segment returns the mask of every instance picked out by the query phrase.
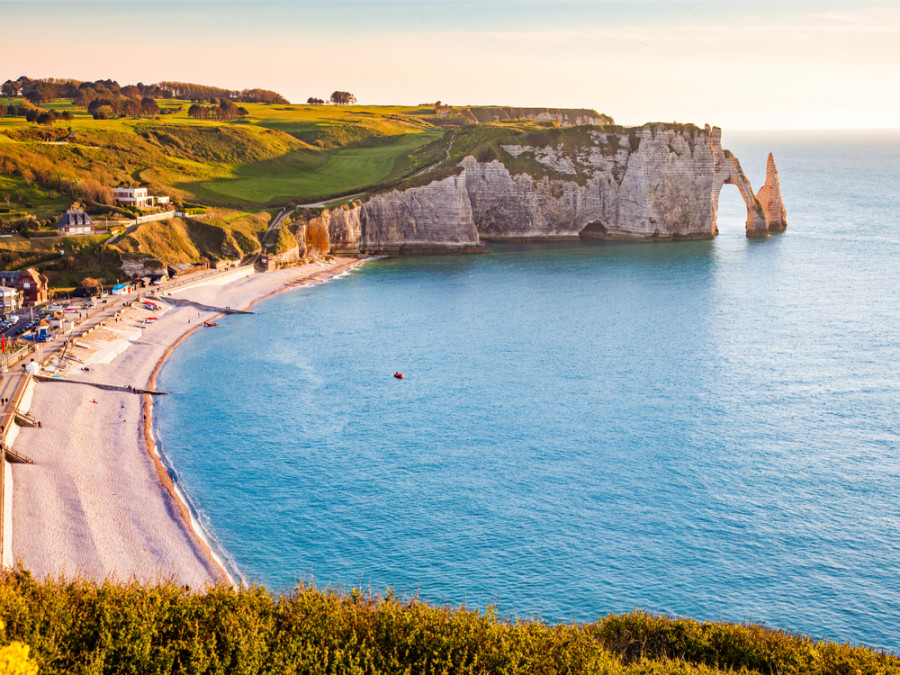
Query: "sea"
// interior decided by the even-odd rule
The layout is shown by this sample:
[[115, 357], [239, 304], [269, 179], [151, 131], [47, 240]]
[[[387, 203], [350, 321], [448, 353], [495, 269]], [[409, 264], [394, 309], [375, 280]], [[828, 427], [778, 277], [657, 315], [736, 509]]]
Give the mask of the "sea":
[[744, 237], [746, 211], [734, 185], [722, 188], [718, 237], [710, 241], [628, 244], [597, 243], [491, 244], [490, 255], [404, 257], [373, 260], [343, 278], [281, 294], [190, 338], [164, 366], [155, 429], [172, 473], [212, 541], [237, 578], [289, 593], [298, 583], [422, 599], [433, 604], [495, 610], [503, 617], [572, 623], [636, 609], [704, 620], [746, 622], [900, 653], [900, 132], [726, 132], [722, 141], [738, 156], [755, 189], [763, 185], [768, 152], [775, 153], [787, 210], [788, 230], [761, 241]]

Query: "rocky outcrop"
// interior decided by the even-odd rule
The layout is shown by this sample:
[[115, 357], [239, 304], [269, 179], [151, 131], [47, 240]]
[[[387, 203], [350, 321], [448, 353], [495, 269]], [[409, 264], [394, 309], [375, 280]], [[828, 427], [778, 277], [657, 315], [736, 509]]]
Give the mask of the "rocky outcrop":
[[328, 227], [333, 253], [401, 253], [470, 252], [483, 249], [475, 225], [466, 185], [465, 176], [461, 174], [433, 182], [425, 186], [400, 191], [396, 190], [376, 196], [364, 203], [330, 210], [312, 222], [320, 221]]
[[278, 245], [274, 250], [270, 249], [261, 255], [255, 266], [261, 271], [268, 271], [324, 259], [331, 251], [331, 246], [329, 240], [329, 231], [325, 221], [326, 217], [317, 217], [304, 221], [301, 217], [295, 222], [288, 220], [280, 227], [285, 228], [289, 236], [279, 233]]
[[362, 235], [362, 225], [360, 219], [362, 209], [357, 205], [345, 205], [332, 209], [323, 210], [320, 215], [312, 217], [308, 222], [310, 227], [314, 226], [326, 230], [332, 252], [349, 254], [360, 253], [360, 242]]
[[736, 185], [747, 207], [746, 236], [764, 237], [784, 224], [784, 211], [773, 162], [770, 158], [769, 180], [757, 199], [735, 156], [722, 148], [720, 128], [651, 124], [638, 128], [585, 128], [577, 144], [569, 140], [552, 145], [502, 145], [502, 157], [482, 162], [469, 155], [456, 166], [457, 173], [422, 186], [375, 195], [365, 202], [326, 211], [312, 221], [327, 227], [333, 251], [344, 253], [458, 252], [477, 250], [483, 241], [519, 241], [581, 239], [622, 240], [672, 240], [714, 238], [719, 196], [723, 184]]
[[154, 276], [166, 273], [166, 265], [160, 260], [149, 256], [129, 255], [120, 255], [121, 268], [125, 277], [130, 278], [139, 278], [147, 276]]
[[768, 155], [766, 182], [760, 190], [757, 197], [765, 214], [768, 232], [783, 232], [787, 227], [785, 208], [782, 198], [778, 173], [772, 153]]

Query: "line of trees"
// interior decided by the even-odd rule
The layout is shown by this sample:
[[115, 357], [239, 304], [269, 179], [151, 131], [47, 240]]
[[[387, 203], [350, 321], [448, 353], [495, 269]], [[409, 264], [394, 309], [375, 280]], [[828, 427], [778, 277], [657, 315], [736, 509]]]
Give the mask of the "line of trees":
[[187, 114], [196, 119], [221, 120], [234, 120], [241, 116], [247, 115], [248, 111], [242, 107], [236, 106], [234, 102], [228, 99], [220, 99], [217, 105], [207, 107], [196, 104], [191, 105]]
[[33, 80], [24, 75], [14, 80], [8, 80], [0, 84], [0, 94], [12, 97], [23, 96], [36, 105], [44, 104], [59, 98], [72, 98], [76, 106], [87, 108], [93, 100], [126, 98], [140, 101], [144, 99], [177, 99], [199, 101], [227, 99], [236, 102], [288, 104], [287, 100], [276, 92], [258, 88], [238, 90], [230, 90], [207, 85], [169, 81], [148, 85], [141, 83], [120, 86], [118, 82], [110, 79], [84, 82], [72, 79], [44, 78]]
[[89, 109], [90, 104], [95, 100], [118, 101], [126, 99], [140, 102], [146, 99], [153, 100], [167, 98], [171, 98], [171, 92], [157, 85], [146, 85], [142, 83], [120, 87], [117, 82], [110, 80], [98, 80], [98, 81], [81, 83], [73, 96], [73, 103], [77, 106]]
[[70, 111], [65, 111], [47, 110], [34, 106], [29, 101], [24, 105], [18, 105], [14, 104], [7, 106], [0, 103], [0, 117], [23, 117], [29, 122], [45, 125], [49, 125], [59, 120], [70, 120], [74, 117]]
[[[328, 102], [337, 105], [349, 105], [357, 102], [357, 97], [352, 93], [344, 91], [335, 91], [330, 95]], [[310, 97], [306, 100], [308, 105], [324, 105], [326, 101], [317, 97]]]
[[227, 99], [235, 102], [252, 103], [266, 103], [289, 104], [288, 100], [276, 92], [259, 88], [239, 90], [230, 90], [212, 86], [190, 83], [165, 81], [158, 84], [171, 92], [170, 98], [199, 101]]
[[94, 119], [107, 119], [126, 116], [134, 118], [145, 117], [154, 117], [160, 113], [159, 107], [155, 100], [149, 97], [139, 99], [120, 97], [111, 97], [93, 98], [87, 106], [87, 110], [92, 114]]

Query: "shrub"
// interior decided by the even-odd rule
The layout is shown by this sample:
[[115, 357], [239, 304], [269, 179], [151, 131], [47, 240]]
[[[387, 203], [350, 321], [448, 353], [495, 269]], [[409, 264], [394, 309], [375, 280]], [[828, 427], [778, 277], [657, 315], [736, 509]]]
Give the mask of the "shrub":
[[780, 674], [900, 673], [900, 659], [863, 648], [812, 640], [760, 627], [676, 620], [640, 613], [608, 617], [590, 625], [547, 625], [538, 621], [502, 621], [491, 608], [483, 613], [462, 608], [433, 607], [414, 598], [403, 602], [390, 593], [380, 599], [354, 590], [348, 595], [300, 584], [289, 596], [275, 596], [259, 586], [238, 590], [220, 585], [199, 593], [173, 583], [153, 585], [101, 583], [62, 579], [38, 582], [20, 568], [0, 575], [0, 619], [7, 623], [6, 640], [18, 640], [30, 645], [41, 673], [74, 672], [349, 673], [596, 673], [631, 675], [673, 673], [714, 675], [734, 672]]

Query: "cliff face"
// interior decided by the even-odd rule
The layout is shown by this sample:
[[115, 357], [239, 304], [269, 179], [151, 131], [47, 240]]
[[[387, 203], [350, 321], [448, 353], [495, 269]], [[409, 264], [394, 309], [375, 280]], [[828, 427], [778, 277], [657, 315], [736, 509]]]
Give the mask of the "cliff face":
[[433, 182], [425, 186], [401, 191], [396, 190], [376, 196], [364, 204], [350, 208], [344, 207], [326, 211], [311, 222], [322, 222], [328, 229], [332, 250], [337, 253], [397, 253], [470, 252], [482, 249], [465, 185], [465, 175], [460, 175]]
[[363, 204], [328, 211], [319, 216], [328, 229], [333, 249], [338, 252], [470, 251], [480, 246], [481, 241], [561, 240], [565, 239], [662, 240], [711, 238], [717, 234], [716, 217], [720, 190], [724, 184], [736, 184], [747, 206], [746, 236], [755, 238], [784, 228], [784, 210], [773, 160], [770, 156], [767, 184], [756, 197], [736, 158], [722, 148], [720, 129], [654, 124], [635, 129], [588, 130], [589, 142], [557, 146], [501, 145], [506, 160], [478, 161], [470, 155], [461, 161], [458, 174], [418, 187], [376, 195]]

